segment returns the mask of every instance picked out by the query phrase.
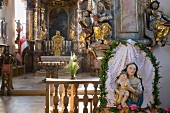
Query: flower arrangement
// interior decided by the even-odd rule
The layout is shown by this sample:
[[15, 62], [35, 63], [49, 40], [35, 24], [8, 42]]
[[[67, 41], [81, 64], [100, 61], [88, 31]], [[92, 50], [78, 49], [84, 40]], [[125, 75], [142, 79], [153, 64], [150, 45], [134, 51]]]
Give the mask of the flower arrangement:
[[74, 54], [72, 56], [72, 53], [70, 59], [69, 64], [66, 65], [65, 68], [68, 72], [69, 71], [70, 74], [72, 79], [74, 78], [77, 71], [80, 67], [79, 68], [79, 64], [77, 56]]

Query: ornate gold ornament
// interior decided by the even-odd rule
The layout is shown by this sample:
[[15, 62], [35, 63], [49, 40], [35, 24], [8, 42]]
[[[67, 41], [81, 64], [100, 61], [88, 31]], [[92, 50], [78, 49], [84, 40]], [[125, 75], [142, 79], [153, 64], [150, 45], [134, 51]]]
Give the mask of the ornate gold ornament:
[[56, 35], [52, 37], [52, 44], [53, 42], [52, 46], [53, 44], [52, 48], [54, 52], [54, 56], [61, 56], [62, 48], [62, 43], [63, 45], [64, 36], [63, 38], [60, 34], [60, 31], [56, 31]]

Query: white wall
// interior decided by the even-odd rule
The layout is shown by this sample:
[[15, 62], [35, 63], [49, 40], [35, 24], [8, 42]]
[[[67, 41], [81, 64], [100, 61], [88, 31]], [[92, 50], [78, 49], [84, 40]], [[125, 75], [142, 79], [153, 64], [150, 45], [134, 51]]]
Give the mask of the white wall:
[[[160, 87], [163, 87], [159, 90], [160, 92], [160, 98], [162, 105], [161, 103], [160, 107], [170, 107], [170, 45], [166, 45], [165, 47], [161, 47], [158, 45], [153, 47], [153, 53], [157, 58], [158, 61], [160, 61], [160, 66], [163, 66], [160, 69], [160, 73], [163, 78], [160, 79]], [[170, 17], [170, 0], [159, 0], [160, 2], [160, 9], [158, 9], [162, 11]], [[169, 39], [168, 40], [170, 44], [170, 33], [169, 35]]]

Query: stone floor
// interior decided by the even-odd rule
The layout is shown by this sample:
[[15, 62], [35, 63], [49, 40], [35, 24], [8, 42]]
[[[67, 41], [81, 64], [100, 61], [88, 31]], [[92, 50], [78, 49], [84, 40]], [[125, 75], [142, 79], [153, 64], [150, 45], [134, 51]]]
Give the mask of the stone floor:
[[0, 113], [45, 113], [44, 104], [45, 106], [45, 96], [1, 96], [0, 99]]
[[[0, 96], [0, 113], [45, 113], [45, 96]], [[33, 73], [29, 73], [24, 75], [13, 77], [13, 84], [14, 90], [39, 90], [44, 89], [45, 91], [45, 83], [42, 82], [42, 80], [46, 77], [44, 76], [35, 76], [35, 74]], [[91, 76], [90, 73], [81, 73], [77, 74], [77, 79], [83, 79], [81, 78], [92, 79], [98, 79], [98, 77]], [[69, 77], [67, 73], [66, 75], [59, 76], [59, 78], [70, 78], [70, 75]], [[0, 83], [1, 85], [1, 80]], [[79, 113], [81, 113], [80, 111]]]

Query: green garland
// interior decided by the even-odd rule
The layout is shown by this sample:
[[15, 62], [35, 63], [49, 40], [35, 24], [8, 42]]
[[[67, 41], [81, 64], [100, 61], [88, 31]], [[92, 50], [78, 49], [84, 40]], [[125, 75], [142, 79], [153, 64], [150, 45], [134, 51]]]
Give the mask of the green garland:
[[[106, 55], [105, 56], [102, 60], [102, 69], [100, 73], [100, 81], [102, 84], [100, 86], [100, 98], [99, 96], [100, 103], [100, 107], [105, 107], [107, 105], [107, 101], [106, 96], [108, 92], [104, 91], [106, 90], [106, 85], [105, 83], [107, 79], [107, 75], [106, 71], [108, 70], [108, 62], [110, 58], [114, 56], [115, 52], [112, 52], [112, 50], [117, 48], [120, 43], [124, 45], [127, 45], [127, 42], [125, 41], [120, 40], [116, 42], [113, 42], [109, 49], [106, 51]], [[155, 75], [153, 85], [153, 91], [152, 93], [154, 97], [154, 103], [151, 104], [151, 107], [154, 108], [161, 104], [159, 97], [159, 90], [158, 86], [159, 80], [161, 77], [159, 73], [159, 63], [156, 58], [152, 53], [149, 48], [145, 46], [145, 45], [141, 43], [136, 41], [135, 46], [138, 46], [140, 50], [144, 51], [145, 52], [147, 57], [149, 57], [151, 61], [153, 66], [155, 69]]]

